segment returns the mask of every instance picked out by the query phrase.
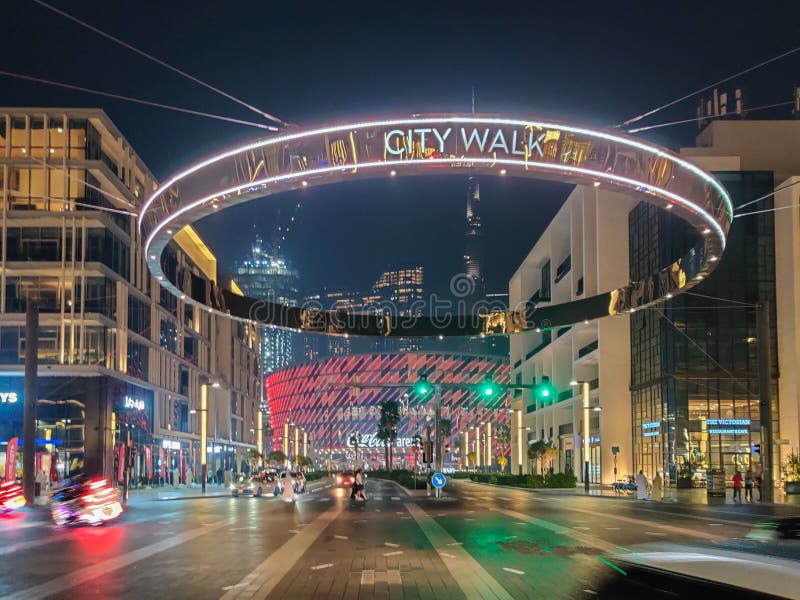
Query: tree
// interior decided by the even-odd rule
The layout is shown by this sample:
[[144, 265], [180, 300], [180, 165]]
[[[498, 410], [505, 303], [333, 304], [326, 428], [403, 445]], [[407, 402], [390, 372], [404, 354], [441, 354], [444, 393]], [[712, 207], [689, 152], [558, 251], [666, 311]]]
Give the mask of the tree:
[[554, 460], [558, 457], [558, 451], [552, 443], [549, 443], [545, 445], [544, 451], [542, 457], [542, 462], [548, 464], [552, 469], [552, 464]]
[[541, 473], [544, 474], [545, 467], [545, 463], [550, 464], [558, 455], [557, 449], [550, 443], [543, 440], [538, 440], [528, 447], [528, 458], [532, 460], [540, 462], [541, 469]]
[[296, 457], [295, 462], [298, 468], [302, 470], [307, 468], [313, 465], [313, 462], [310, 457], [300, 454]]
[[384, 447], [385, 459], [385, 463], [387, 470], [390, 470], [389, 463], [389, 447], [390, 437], [389, 432], [384, 426], [382, 420], [378, 424], [378, 428], [376, 434], [376, 438], [383, 443]]
[[497, 456], [497, 462], [500, 467], [501, 471], [502, 472], [503, 472], [508, 461], [507, 457], [503, 454], [501, 454]]
[[474, 466], [476, 464], [477, 454], [475, 451], [471, 451], [467, 453], [467, 457], [468, 467], [470, 463]]
[[[528, 450], [528, 458], [536, 463], [536, 462], [540, 461], [544, 454], [546, 445], [547, 445], [545, 441], [540, 439], [536, 441], [529, 445]], [[532, 471], [536, 471], [534, 467], [532, 467]]]
[[274, 464], [276, 466], [281, 466], [286, 463], [287, 457], [282, 451], [271, 451], [268, 455], [268, 460], [270, 464]]
[[385, 442], [388, 446], [387, 468], [392, 471], [392, 445], [397, 438], [397, 429], [400, 419], [400, 406], [398, 402], [394, 400], [387, 400], [380, 405], [380, 426], [386, 430], [387, 441]]

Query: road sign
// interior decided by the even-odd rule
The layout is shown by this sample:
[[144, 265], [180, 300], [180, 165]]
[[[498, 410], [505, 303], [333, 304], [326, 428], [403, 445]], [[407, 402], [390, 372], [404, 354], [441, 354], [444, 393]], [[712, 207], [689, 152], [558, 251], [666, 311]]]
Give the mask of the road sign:
[[444, 487], [446, 483], [446, 479], [444, 475], [440, 473], [434, 473], [431, 479], [431, 482], [434, 488], [440, 489]]
[[614, 455], [618, 454], [620, 450], [618, 446], [612, 446], [611, 450], [613, 455]]

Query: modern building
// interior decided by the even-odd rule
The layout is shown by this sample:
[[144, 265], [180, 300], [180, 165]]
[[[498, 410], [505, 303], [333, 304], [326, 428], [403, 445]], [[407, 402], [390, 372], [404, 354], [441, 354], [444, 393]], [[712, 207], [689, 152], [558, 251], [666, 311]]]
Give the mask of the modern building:
[[[200, 418], [207, 415], [209, 426], [209, 465], [236, 469], [248, 451], [256, 449], [260, 426], [258, 407], [261, 384], [256, 331], [250, 326], [216, 317], [187, 304], [163, 290], [147, 270], [134, 214], [147, 195], [156, 188], [156, 180], [103, 110], [0, 107], [0, 393], [13, 393], [18, 402], [0, 404], [0, 459], [10, 438], [22, 436], [23, 366], [26, 343], [25, 312], [30, 298], [36, 299], [40, 310], [38, 348], [37, 466], [64, 478], [79, 469], [114, 476], [122, 443], [129, 439], [136, 448], [135, 480], [156, 480], [171, 469], [199, 471]], [[217, 260], [192, 228], [187, 227], [177, 233], [164, 255], [164, 268], [171, 276], [217, 280]], [[208, 410], [202, 416], [200, 397], [202, 385], [208, 385]]]
[[[589, 441], [590, 481], [610, 483], [615, 479], [614, 468], [619, 473], [632, 473], [632, 454], [630, 434], [629, 376], [630, 372], [629, 316], [622, 315], [551, 330], [532, 331], [510, 337], [511, 382], [527, 384], [541, 383], [546, 376], [555, 389], [554, 397], [539, 401], [532, 390], [516, 390], [513, 395], [512, 448], [511, 463], [514, 468], [526, 472], [535, 467], [527, 461], [527, 446], [534, 441], [545, 440], [558, 449], [558, 458], [553, 465], [554, 471], [572, 471], [582, 478], [583, 448], [583, 421], [589, 419]], [[509, 305], [513, 307], [529, 303], [539, 306], [558, 304], [591, 296], [628, 284], [626, 257], [628, 253], [627, 216], [634, 203], [629, 197], [602, 187], [578, 186], [573, 191], [511, 279], [509, 285]], [[570, 385], [574, 382], [589, 382], [591, 410], [585, 410], [580, 386]]]
[[[272, 255], [266, 251], [262, 238], [257, 235], [249, 255], [233, 264], [233, 277], [244, 295], [252, 298], [290, 306], [298, 306], [300, 295], [298, 290], [299, 274], [285, 259]], [[259, 350], [264, 373], [267, 374], [292, 364], [295, 359], [296, 344], [298, 337], [295, 332], [278, 328], [261, 328]]]
[[[405, 266], [400, 268], [384, 271], [367, 292], [348, 290], [343, 288], [325, 287], [306, 296], [304, 301], [306, 306], [312, 306], [326, 310], [343, 310], [354, 315], [379, 312], [398, 317], [425, 315], [426, 299], [424, 292], [424, 268], [420, 266]], [[303, 334], [304, 353], [306, 360], [374, 352], [397, 352], [420, 350], [420, 341], [394, 338], [366, 338], [358, 339], [318, 334]]]
[[[569, 378], [589, 382], [591, 388], [589, 451], [591, 481], [606, 484], [642, 469], [651, 479], [659, 470], [671, 484], [705, 486], [707, 469], [723, 469], [729, 479], [736, 470], [761, 470], [762, 439], [759, 406], [756, 304], [767, 300], [770, 307], [773, 415], [775, 476], [781, 479], [777, 467], [789, 451], [800, 447], [800, 345], [800, 311], [797, 300], [800, 289], [800, 160], [794, 150], [800, 142], [800, 121], [721, 120], [712, 122], [698, 135], [696, 147], [681, 148], [681, 154], [715, 175], [732, 195], [737, 212], [719, 268], [694, 289], [656, 307], [557, 330], [526, 333], [511, 338], [511, 380], [529, 383], [548, 376], [557, 389], [557, 401], [541, 403], [520, 392], [513, 402], [516, 436], [511, 464], [525, 464], [524, 436], [551, 441], [559, 448], [559, 469], [575, 468], [580, 458], [582, 407], [578, 392], [567, 388]], [[612, 289], [666, 264], [692, 241], [687, 227], [664, 210], [599, 188], [577, 187], [510, 282], [510, 304], [527, 300], [537, 303], [558, 303]]]
[[289, 458], [300, 454], [313, 457], [321, 466], [331, 459], [334, 468], [352, 464], [354, 457], [352, 434], [360, 434], [359, 462], [373, 467], [384, 462], [383, 444], [376, 437], [381, 402], [394, 399], [402, 408], [395, 447], [398, 464], [413, 465], [412, 439], [416, 434], [426, 439], [428, 427], [433, 427], [433, 401], [431, 397], [419, 398], [412, 389], [420, 373], [425, 373], [432, 384], [458, 383], [463, 388], [442, 390], [440, 415], [451, 422], [451, 434], [444, 440], [450, 447], [445, 464], [452, 468], [468, 466], [468, 454], [474, 452], [469, 466], [487, 469], [496, 465], [498, 455], [507, 455], [510, 441], [504, 434], [509, 420], [508, 397], [500, 393], [489, 399], [476, 387], [490, 377], [497, 384], [508, 383], [508, 363], [500, 358], [441, 353], [404, 352], [392, 354], [370, 354], [331, 358], [295, 366], [270, 374], [266, 383], [273, 428], [273, 447], [282, 448]]

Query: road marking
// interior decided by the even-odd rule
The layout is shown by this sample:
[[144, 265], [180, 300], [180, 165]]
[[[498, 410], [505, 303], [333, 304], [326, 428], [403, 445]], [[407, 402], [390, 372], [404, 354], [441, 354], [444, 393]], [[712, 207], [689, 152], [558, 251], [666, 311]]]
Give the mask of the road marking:
[[649, 535], [660, 536], [665, 536], [666, 534], [667, 533], [659, 532], [645, 531], [645, 533]]
[[345, 503], [332, 507], [318, 516], [311, 522], [298, 534], [292, 537], [278, 548], [251, 572], [242, 579], [240, 583], [244, 584], [244, 589], [233, 589], [226, 593], [220, 600], [228, 600], [250, 598], [265, 599], [274, 589], [295, 564], [300, 559], [323, 532], [340, 514], [344, 509]]
[[585, 526], [575, 526], [574, 529], [581, 530], [590, 530], [590, 528]]
[[402, 551], [391, 551], [393, 552], [384, 553], [383, 556], [387, 557], [392, 556], [401, 555], [405, 553]]
[[402, 585], [401, 575], [399, 570], [387, 570], [387, 583], [390, 585]]
[[438, 513], [437, 515], [438, 517], [442, 517], [446, 516], [446, 513]]
[[442, 551], [439, 551], [439, 555], [448, 558], [456, 558], [455, 555], [450, 554]]
[[521, 525], [526, 525], [529, 523], [519, 521], [515, 521], [514, 524]]
[[301, 533], [300, 532], [300, 531], [295, 529], [291, 529], [287, 531], [290, 533], [297, 534]]
[[615, 531], [620, 530], [620, 528], [618, 527], [605, 527], [606, 530]]
[[246, 584], [240, 583], [238, 584], [230, 585], [222, 587], [221, 589], [222, 591], [226, 591], [239, 587], [241, 587]]
[[454, 542], [446, 544], [448, 546], [460, 546], [464, 544], [461, 542]]
[[465, 550], [452, 537], [448, 532], [423, 510], [416, 505], [407, 503], [405, 506], [431, 544], [433, 548], [437, 550], [444, 546], [453, 546], [454, 559], [443, 562], [447, 569], [467, 598], [494, 598], [498, 600], [513, 600], [512, 596]]
[[473, 500], [476, 498], [473, 496], [467, 495], [462, 496], [466, 499]]
[[360, 583], [362, 585], [374, 585], [375, 581], [375, 570], [362, 570], [361, 578]]
[[227, 519], [207, 526], [203, 526], [174, 536], [169, 539], [152, 544], [71, 572], [42, 584], [19, 591], [10, 595], [4, 596], [5, 600], [32, 600], [54, 596], [64, 596], [62, 592], [75, 587], [89, 580], [106, 575], [152, 556], [188, 542], [200, 536], [214, 531], [230, 523]]
[[505, 496], [497, 496], [497, 498], [508, 501], [512, 501], [515, 499]]
[[708, 526], [715, 527], [720, 526], [724, 526], [724, 524], [722, 523], [708, 523]]
[[349, 539], [348, 536], [336, 535], [332, 536], [336, 539], [347, 540]]
[[373, 496], [372, 498], [375, 500], [381, 500], [384, 498], [381, 496]]
[[556, 533], [561, 534], [579, 541], [585, 545], [595, 547], [608, 552], [613, 552], [616, 548], [616, 546], [590, 534], [582, 533], [575, 531], [575, 529], [560, 525], [556, 523], [545, 520], [532, 517], [516, 511], [503, 509], [497, 509], [497, 511], [513, 518], [524, 520], [529, 523]]
[[399, 518], [404, 519], [409, 519], [412, 517], [405, 515], [407, 516], [402, 516]]
[[394, 543], [386, 542], [383, 544], [388, 547], [397, 548], [399, 547], [399, 545]]
[[391, 500], [395, 501], [399, 501], [401, 498], [398, 496], [393, 496], [392, 495]]
[[27, 541], [3, 547], [0, 547], [0, 556], [11, 554], [24, 550], [53, 542], [67, 536], [70, 532], [65, 530], [42, 539]]
[[475, 513], [475, 510], [470, 510], [466, 511], [467, 514], [471, 514]]
[[311, 570], [320, 570], [329, 568], [333, 566], [333, 563], [328, 563], [324, 564], [318, 565], [311, 567]]
[[526, 573], [523, 571], [507, 567], [503, 567], [504, 571], [519, 575], [523, 575]]
[[473, 521], [476, 519], [472, 518], [466, 518], [463, 520], [468, 521]]
[[359, 520], [354, 520], [353, 523], [364, 523], [368, 521], [365, 519], [361, 519]]

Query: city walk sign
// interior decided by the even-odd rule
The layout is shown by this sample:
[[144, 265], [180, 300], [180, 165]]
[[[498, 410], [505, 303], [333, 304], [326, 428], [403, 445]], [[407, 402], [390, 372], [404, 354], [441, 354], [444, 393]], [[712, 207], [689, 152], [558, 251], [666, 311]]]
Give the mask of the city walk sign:
[[[467, 114], [440, 114], [373, 120], [358, 120], [313, 128], [293, 127], [209, 156], [167, 179], [143, 204], [137, 222], [142, 236], [148, 267], [163, 287], [189, 305], [246, 322], [316, 333], [390, 337], [433, 337], [516, 334], [527, 331], [557, 328], [606, 316], [628, 313], [663, 302], [700, 283], [714, 270], [724, 251], [734, 212], [730, 196], [718, 180], [681, 155], [615, 130], [590, 128], [548, 120]], [[543, 179], [604, 189], [656, 206], [685, 221], [694, 233], [667, 263], [618, 288], [568, 302], [539, 306], [528, 300], [507, 308], [487, 309], [483, 314], [433, 314], [436, 309], [422, 311], [425, 316], [392, 315], [390, 307], [356, 314], [313, 306], [292, 306], [243, 296], [209, 281], [175, 276], [171, 279], [162, 267], [162, 255], [175, 234], [198, 220], [245, 202], [264, 199], [293, 190], [307, 190], [355, 179], [431, 175], [452, 174]], [[614, 201], [614, 194], [598, 194], [598, 201]]]

